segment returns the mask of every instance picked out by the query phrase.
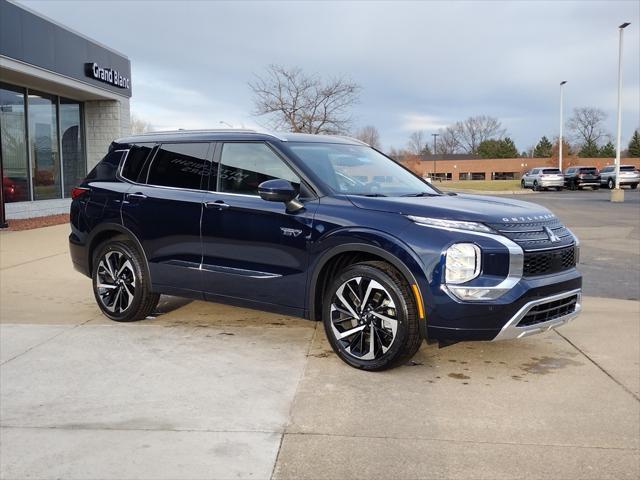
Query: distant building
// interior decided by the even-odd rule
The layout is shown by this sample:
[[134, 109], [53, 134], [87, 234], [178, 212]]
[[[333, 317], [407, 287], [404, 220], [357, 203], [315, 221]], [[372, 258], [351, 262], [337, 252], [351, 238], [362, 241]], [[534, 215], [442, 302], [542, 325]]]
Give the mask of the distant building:
[[[406, 156], [397, 160], [418, 175], [444, 181], [473, 180], [507, 180], [520, 179], [523, 173], [535, 167], [558, 167], [557, 158], [540, 158], [524, 157], [501, 159], [488, 159], [473, 155], [460, 154], [450, 154], [448, 155], [414, 155]], [[573, 165], [586, 165], [601, 168], [615, 161], [611, 158], [582, 158], [574, 156], [568, 156], [564, 158], [563, 169]], [[620, 161], [624, 164], [631, 164], [640, 167], [640, 158], [625, 158]]]

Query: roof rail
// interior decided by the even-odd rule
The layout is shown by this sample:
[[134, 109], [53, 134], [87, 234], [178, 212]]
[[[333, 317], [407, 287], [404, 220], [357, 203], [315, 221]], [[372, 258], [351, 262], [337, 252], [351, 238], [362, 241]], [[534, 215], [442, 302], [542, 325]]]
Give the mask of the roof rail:
[[214, 133], [259, 133], [254, 130], [248, 129], [230, 129], [181, 129], [175, 130], [157, 131], [141, 133], [136, 135], [137, 136], [169, 135], [174, 134], [191, 134]]

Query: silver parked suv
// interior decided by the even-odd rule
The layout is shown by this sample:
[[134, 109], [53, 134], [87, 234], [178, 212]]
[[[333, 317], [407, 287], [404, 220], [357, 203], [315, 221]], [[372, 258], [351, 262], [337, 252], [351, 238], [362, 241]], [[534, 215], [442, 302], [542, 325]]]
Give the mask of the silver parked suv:
[[557, 190], [562, 190], [564, 186], [564, 178], [561, 171], [556, 168], [541, 167], [539, 168], [534, 168], [523, 175], [521, 182], [521, 188], [531, 188], [536, 191], [549, 188], [554, 188]]
[[[635, 190], [640, 182], [640, 172], [634, 165], [620, 165], [620, 186], [628, 185]], [[608, 165], [600, 170], [601, 177], [600, 182], [602, 186], [606, 186], [610, 189], [615, 188], [615, 165]]]

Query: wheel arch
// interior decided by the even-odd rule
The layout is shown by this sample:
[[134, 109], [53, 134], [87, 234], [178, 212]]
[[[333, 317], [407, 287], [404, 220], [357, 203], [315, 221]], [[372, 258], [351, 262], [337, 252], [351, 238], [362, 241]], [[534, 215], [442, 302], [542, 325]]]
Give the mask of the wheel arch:
[[150, 276], [148, 261], [142, 245], [137, 237], [132, 231], [120, 224], [114, 223], [104, 223], [94, 229], [87, 241], [87, 264], [89, 268], [89, 274], [92, 275], [93, 269], [93, 258], [95, 249], [106, 240], [117, 237], [122, 236], [133, 242], [143, 259], [145, 274]]
[[[307, 301], [309, 318], [313, 320], [321, 320], [322, 310], [322, 298], [325, 290], [336, 273], [349, 265], [363, 261], [380, 260], [387, 262], [399, 271], [405, 278], [410, 285], [416, 285], [422, 301], [424, 296], [413, 270], [421, 268], [416, 258], [404, 248], [400, 247], [400, 256], [390, 252], [391, 248], [354, 241], [336, 246], [324, 252], [317, 260], [312, 270], [310, 278]], [[407, 264], [411, 264], [411, 269]]]

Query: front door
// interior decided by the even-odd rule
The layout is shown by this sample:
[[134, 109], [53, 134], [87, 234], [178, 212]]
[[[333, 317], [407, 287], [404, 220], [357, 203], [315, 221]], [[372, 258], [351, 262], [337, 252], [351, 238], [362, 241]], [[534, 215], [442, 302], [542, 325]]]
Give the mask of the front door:
[[302, 199], [306, 208], [294, 213], [287, 213], [283, 203], [262, 200], [258, 195], [258, 185], [264, 181], [276, 178], [285, 179], [300, 187], [300, 179], [279, 155], [264, 142], [230, 142], [219, 145], [216, 155], [217, 170], [210, 177], [209, 192], [205, 193], [202, 226], [203, 261], [202, 266], [204, 296], [215, 301], [217, 296], [223, 296], [298, 309], [304, 309], [308, 257], [307, 246], [310, 238], [314, 212], [317, 207], [317, 198]]
[[154, 290], [189, 295], [199, 295], [201, 291], [200, 265], [202, 257], [200, 234], [200, 223], [205, 192], [202, 184], [203, 174], [210, 166], [210, 143], [176, 143], [160, 145], [140, 183], [132, 184], [125, 196], [122, 210], [124, 225], [135, 233], [142, 245], [149, 265], [150, 275]]

